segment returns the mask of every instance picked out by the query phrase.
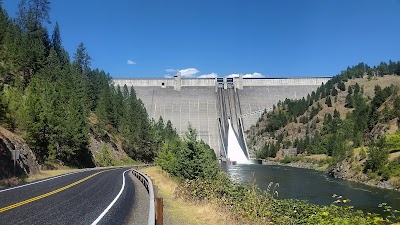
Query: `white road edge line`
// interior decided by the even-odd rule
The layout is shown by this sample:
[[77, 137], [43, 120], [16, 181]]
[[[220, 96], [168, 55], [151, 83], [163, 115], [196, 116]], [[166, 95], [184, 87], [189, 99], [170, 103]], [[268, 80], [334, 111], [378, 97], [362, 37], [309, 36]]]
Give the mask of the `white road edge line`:
[[119, 192], [112, 202], [108, 205], [108, 206], [100, 215], [91, 225], [95, 225], [99, 223], [100, 221], [107, 213], [112, 207], [119, 198], [123, 191], [125, 186], [125, 174], [127, 171], [131, 171], [129, 170], [131, 169], [124, 171], [122, 175], [122, 186]]
[[26, 184], [19, 186], [14, 187], [2, 190], [0, 190], [0, 193], [3, 192], [9, 191], [15, 189], [21, 188], [27, 186], [29, 186], [35, 184], [40, 183], [51, 180], [62, 177], [70, 175], [77, 173], [84, 172], [88, 170], [83, 170], [85, 171], [78, 171], [65, 174], [57, 176], [42, 180]]

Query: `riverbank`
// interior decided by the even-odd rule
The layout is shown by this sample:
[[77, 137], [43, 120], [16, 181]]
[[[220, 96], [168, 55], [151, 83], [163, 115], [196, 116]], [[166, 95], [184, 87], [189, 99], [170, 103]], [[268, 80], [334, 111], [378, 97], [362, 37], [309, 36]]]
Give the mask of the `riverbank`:
[[392, 190], [400, 192], [400, 177], [392, 177], [386, 180], [381, 177], [375, 173], [366, 173], [368, 174], [362, 172], [362, 168], [360, 165], [352, 163], [350, 159], [346, 159], [338, 163], [331, 165], [325, 172], [330, 176], [335, 178], [347, 180], [360, 183], [374, 187], [385, 189]]
[[319, 164], [310, 162], [303, 161], [299, 160], [294, 162], [285, 163], [281, 161], [263, 160], [262, 163], [262, 165], [274, 165], [287, 166], [291, 167], [308, 169], [317, 170], [321, 171], [321, 167]]
[[392, 190], [400, 192], [400, 177], [393, 177], [387, 180], [380, 180], [378, 176], [372, 178], [367, 174], [363, 173], [361, 168], [362, 162], [356, 164], [350, 160], [346, 159], [339, 163], [334, 164], [330, 165], [326, 159], [321, 160], [313, 159], [302, 157], [288, 157], [278, 161], [274, 160], [263, 160], [262, 163], [264, 165], [276, 165], [307, 169], [321, 171], [334, 178], [346, 180], [359, 183], [378, 188]]

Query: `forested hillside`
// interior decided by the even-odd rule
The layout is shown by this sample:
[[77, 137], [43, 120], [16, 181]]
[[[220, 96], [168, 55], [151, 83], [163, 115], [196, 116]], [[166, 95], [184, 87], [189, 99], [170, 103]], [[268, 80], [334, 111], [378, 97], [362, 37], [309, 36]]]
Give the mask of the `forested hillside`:
[[[0, 125], [9, 130], [22, 136], [33, 151], [40, 165], [66, 165], [82, 167], [91, 166], [98, 164], [107, 165], [111, 162], [97, 162], [89, 148], [89, 143], [94, 137], [107, 143], [111, 141], [124, 150], [131, 159], [148, 162], [152, 161], [166, 133], [174, 131], [170, 122], [165, 125], [161, 118], [158, 122], [150, 120], [142, 103], [136, 96], [134, 90], [126, 87], [113, 87], [110, 75], [100, 69], [91, 69], [92, 60], [83, 43], [79, 45], [71, 60], [69, 55], [63, 47], [60, 31], [60, 25], [56, 23], [51, 35], [45, 26], [50, 22], [49, 15], [51, 7], [49, 0], [28, 0], [19, 2], [19, 8], [16, 18], [12, 19], [2, 7], [0, 1]], [[109, 149], [102, 149], [103, 156], [110, 153]]]
[[[400, 62], [389, 61], [389, 63], [382, 62], [377, 66], [371, 67], [363, 63], [348, 68], [321, 86], [314, 92], [299, 100], [286, 99], [277, 103], [270, 112], [265, 112], [256, 125], [248, 131], [249, 146], [254, 146], [253, 151], [258, 158], [263, 158], [280, 156], [281, 158], [291, 153], [303, 155], [322, 154], [327, 155], [331, 165], [350, 159], [350, 161], [357, 159], [361, 162], [354, 166], [359, 173], [369, 174], [373, 177], [379, 176], [379, 179], [386, 180], [394, 176], [400, 176], [400, 160], [398, 153], [400, 149], [399, 119], [400, 115]], [[285, 160], [291, 160], [287, 156]]]

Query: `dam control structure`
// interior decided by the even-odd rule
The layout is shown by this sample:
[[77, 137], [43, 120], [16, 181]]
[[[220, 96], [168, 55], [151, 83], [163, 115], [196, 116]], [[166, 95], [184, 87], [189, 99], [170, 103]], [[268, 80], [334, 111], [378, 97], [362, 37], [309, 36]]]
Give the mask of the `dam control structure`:
[[137, 97], [141, 99], [150, 117], [157, 121], [160, 116], [166, 121], [170, 120], [180, 136], [185, 136], [189, 122], [196, 129], [199, 137], [213, 148], [217, 156], [223, 159], [228, 158], [235, 161], [239, 161], [245, 156], [248, 160], [249, 156], [246, 144], [244, 132], [257, 122], [264, 111], [272, 110], [273, 105], [288, 98], [293, 99], [300, 99], [315, 90], [323, 83], [327, 82], [331, 77], [284, 78], [246, 78], [240, 77], [196, 78], [182, 78], [179, 73], [172, 78], [140, 79], [113, 79], [114, 85], [133, 87], [136, 92]]

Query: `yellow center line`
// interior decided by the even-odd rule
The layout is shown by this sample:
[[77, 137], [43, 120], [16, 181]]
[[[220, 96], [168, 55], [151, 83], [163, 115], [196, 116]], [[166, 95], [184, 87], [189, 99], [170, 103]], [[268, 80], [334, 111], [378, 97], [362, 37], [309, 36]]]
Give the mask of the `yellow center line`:
[[4, 212], [9, 210], [38, 200], [55, 194], [65, 190], [72, 187], [89, 179], [105, 171], [102, 171], [95, 173], [82, 179], [65, 186], [50, 192], [34, 197], [17, 203], [1, 208], [0, 209], [0, 213]]

